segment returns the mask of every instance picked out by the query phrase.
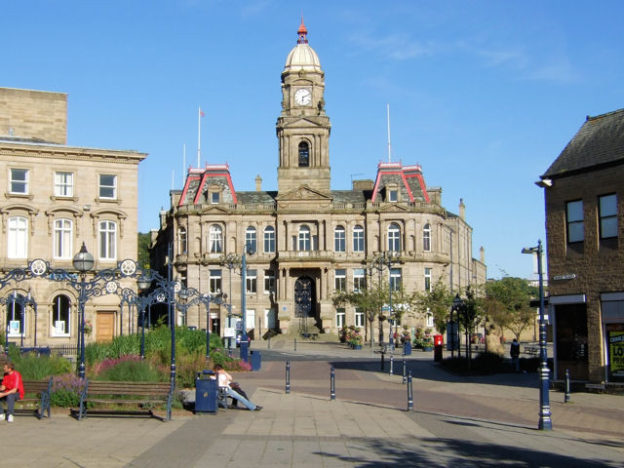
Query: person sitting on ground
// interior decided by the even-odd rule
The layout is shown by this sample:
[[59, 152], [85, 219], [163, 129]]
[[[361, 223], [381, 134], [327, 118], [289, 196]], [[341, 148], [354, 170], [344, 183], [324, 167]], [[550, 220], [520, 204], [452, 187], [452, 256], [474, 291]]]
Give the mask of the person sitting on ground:
[[6, 420], [10, 423], [14, 421], [13, 413], [15, 400], [16, 401], [24, 398], [24, 390], [22, 377], [20, 373], [16, 371], [13, 363], [10, 362], [4, 365], [4, 377], [1, 385], [0, 386], [0, 401], [2, 404], [4, 410], [0, 415], [0, 421], [5, 420], [5, 412], [7, 413]]
[[256, 405], [247, 399], [246, 396], [242, 395], [232, 388], [232, 376], [224, 370], [222, 366], [218, 364], [214, 365], [214, 370], [217, 375], [218, 385], [221, 388], [225, 388], [228, 395], [234, 399], [240, 401], [247, 409], [252, 410], [260, 411], [263, 407]]

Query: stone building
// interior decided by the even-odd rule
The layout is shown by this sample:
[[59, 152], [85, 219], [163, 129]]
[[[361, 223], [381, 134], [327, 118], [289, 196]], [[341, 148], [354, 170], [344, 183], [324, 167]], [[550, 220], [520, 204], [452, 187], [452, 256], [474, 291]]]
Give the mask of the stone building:
[[588, 117], [580, 129], [537, 183], [544, 188], [545, 199], [549, 284], [549, 315], [553, 317], [555, 378], [562, 379], [569, 368], [572, 378], [597, 382], [624, 380], [624, 249], [624, 210], [622, 184], [624, 177], [624, 108], [617, 111], [593, 117]]
[[[332, 190], [330, 164], [330, 120], [324, 107], [325, 75], [316, 52], [308, 44], [306, 27], [301, 23], [297, 43], [288, 55], [281, 76], [281, 110], [276, 125], [279, 150], [277, 162], [278, 190], [263, 190], [261, 178], [256, 177], [256, 191], [235, 191], [228, 164], [215, 164], [189, 170], [183, 189], [171, 191], [171, 209], [161, 213], [159, 231], [153, 233], [154, 264], [163, 264], [168, 244], [172, 246], [172, 257], [175, 273], [184, 284], [204, 292], [229, 294], [235, 312], [240, 311], [241, 276], [223, 266], [223, 257], [229, 254], [241, 255], [247, 245], [253, 251], [246, 254], [248, 269], [246, 284], [246, 322], [251, 336], [259, 337], [270, 329], [283, 332], [336, 333], [342, 325], [365, 326], [363, 314], [352, 307], [335, 307], [331, 299], [337, 290], [353, 290], [365, 285], [371, 272], [366, 268], [368, 262], [382, 252], [394, 252], [399, 259], [380, 275], [396, 289], [401, 283], [409, 291], [425, 291], [440, 279], [453, 290], [485, 282], [486, 269], [482, 250], [480, 261], [472, 257], [472, 229], [465, 221], [465, 206], [460, 202], [458, 215], [449, 212], [441, 205], [441, 189], [426, 186], [421, 166], [392, 162], [379, 162], [374, 180], [355, 180], [349, 190]], [[225, 327], [225, 311], [215, 306], [211, 314], [211, 331], [222, 333]], [[207, 321], [198, 309], [187, 317], [187, 324], [204, 328]], [[431, 318], [424, 313], [411, 325], [432, 326]]]
[[[94, 256], [96, 270], [114, 267], [120, 259], [137, 258], [137, 185], [138, 165], [147, 155], [137, 152], [67, 146], [67, 95], [62, 93], [0, 88], [0, 177], [4, 188], [0, 204], [0, 276], [13, 269], [26, 267], [29, 261], [38, 258], [46, 260], [51, 267], [73, 271], [72, 259], [83, 243]], [[11, 341], [26, 346], [40, 345], [64, 346], [77, 344], [77, 293], [66, 283], [34, 279], [9, 284], [0, 291], [0, 295], [6, 299], [2, 324]], [[92, 331], [85, 341], [108, 340], [121, 332], [119, 297], [104, 296], [88, 301], [85, 315]], [[31, 297], [37, 304], [36, 314], [33, 307], [16, 304], [10, 299], [14, 294], [21, 298]], [[124, 317], [124, 331], [131, 327], [130, 322]], [[130, 283], [123, 286], [136, 288]]]

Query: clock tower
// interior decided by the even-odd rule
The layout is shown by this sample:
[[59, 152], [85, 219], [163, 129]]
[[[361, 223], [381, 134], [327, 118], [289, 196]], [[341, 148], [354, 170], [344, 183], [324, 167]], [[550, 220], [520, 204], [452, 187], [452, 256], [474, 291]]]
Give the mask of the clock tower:
[[278, 188], [279, 194], [284, 194], [305, 185], [312, 189], [329, 194], [330, 188], [329, 139], [331, 124], [325, 112], [324, 93], [324, 76], [317, 53], [308, 45], [307, 30], [302, 20], [298, 32], [297, 44], [289, 53], [281, 76], [282, 86], [282, 110], [276, 125], [276, 131], [279, 144]]

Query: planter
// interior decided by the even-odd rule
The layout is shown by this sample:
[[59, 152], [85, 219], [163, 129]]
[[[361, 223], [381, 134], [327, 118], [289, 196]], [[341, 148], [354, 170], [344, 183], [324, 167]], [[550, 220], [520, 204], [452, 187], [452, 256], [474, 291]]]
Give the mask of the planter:
[[423, 351], [425, 352], [429, 352], [433, 351], [433, 346], [425, 346], [424, 348], [423, 346]]
[[357, 350], [362, 349], [362, 345], [360, 344], [355, 344], [357, 345], [352, 345], [352, 349], [353, 349]]
[[406, 355], [411, 355], [412, 351], [412, 349], [411, 342], [407, 341], [403, 343], [403, 354]]

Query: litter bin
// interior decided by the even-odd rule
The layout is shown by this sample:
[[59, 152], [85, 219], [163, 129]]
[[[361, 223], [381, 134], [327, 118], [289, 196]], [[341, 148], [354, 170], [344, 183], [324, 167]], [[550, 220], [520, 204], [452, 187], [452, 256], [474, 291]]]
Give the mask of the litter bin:
[[412, 346], [410, 341], [405, 341], [403, 345], [403, 355], [411, 355], [412, 351]]
[[195, 413], [209, 412], [210, 413], [216, 413], [218, 408], [217, 405], [217, 400], [218, 384], [216, 379], [210, 377], [214, 376], [214, 372], [205, 370], [202, 372], [198, 372], [196, 380], [195, 411]]
[[442, 361], [443, 357], [443, 335], [439, 334], [435, 334], [437, 335], [434, 335], [434, 361]]
[[251, 363], [252, 371], [259, 371], [261, 368], [261, 353], [258, 351], [251, 351], [250, 354], [250, 359]]

